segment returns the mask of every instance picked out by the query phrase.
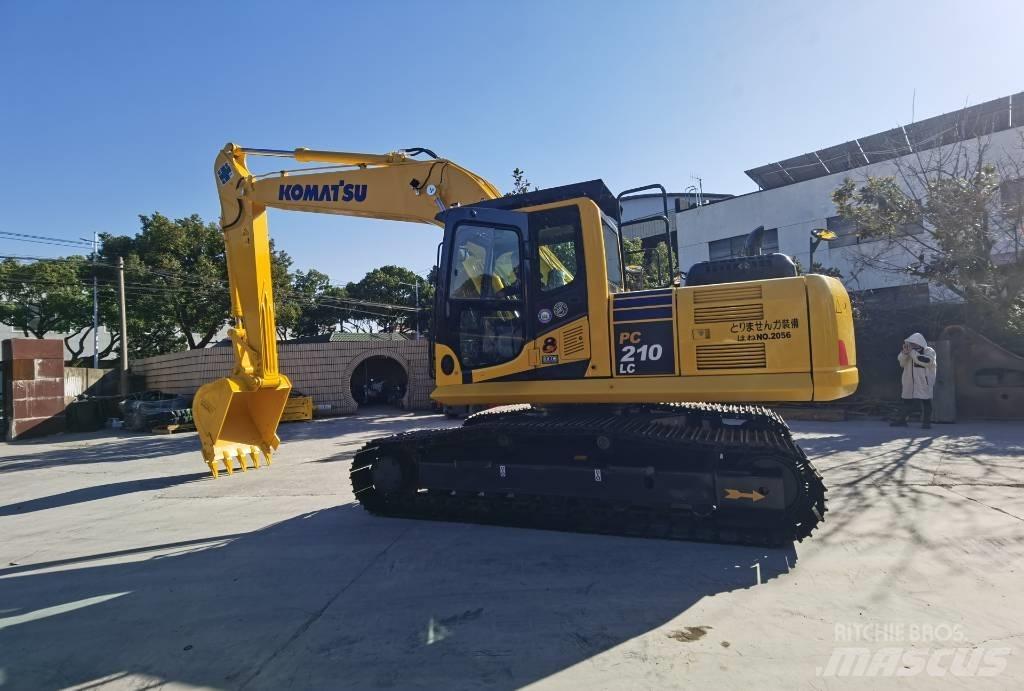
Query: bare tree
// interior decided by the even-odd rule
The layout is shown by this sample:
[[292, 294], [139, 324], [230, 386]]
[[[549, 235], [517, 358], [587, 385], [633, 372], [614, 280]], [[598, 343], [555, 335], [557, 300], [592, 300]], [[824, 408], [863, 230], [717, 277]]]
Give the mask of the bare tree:
[[1015, 146], [993, 150], [990, 138], [978, 138], [892, 160], [896, 173], [891, 176], [868, 176], [858, 184], [848, 178], [832, 195], [840, 216], [853, 222], [861, 242], [850, 253], [855, 272], [865, 267], [886, 273], [915, 277], [945, 289], [965, 305], [967, 318], [977, 329], [1024, 333], [1024, 150], [1024, 136], [1020, 136]]

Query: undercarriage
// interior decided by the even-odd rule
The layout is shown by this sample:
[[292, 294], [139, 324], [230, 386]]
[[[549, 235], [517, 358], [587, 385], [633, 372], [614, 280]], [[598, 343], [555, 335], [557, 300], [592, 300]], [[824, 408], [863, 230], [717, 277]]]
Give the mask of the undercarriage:
[[825, 516], [825, 488], [820, 476], [791, 436], [787, 426], [774, 412], [762, 407], [696, 403], [619, 406], [605, 405], [534, 407], [527, 405], [497, 407], [471, 416], [459, 428], [415, 431], [375, 440], [356, 453], [350, 475], [356, 499], [370, 512], [379, 515], [621, 535], [759, 545], [778, 545], [808, 537]]

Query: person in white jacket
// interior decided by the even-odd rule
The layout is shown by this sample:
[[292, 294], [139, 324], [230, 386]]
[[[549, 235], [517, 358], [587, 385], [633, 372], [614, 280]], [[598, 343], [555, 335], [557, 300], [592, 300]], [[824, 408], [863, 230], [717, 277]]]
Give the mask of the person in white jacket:
[[901, 378], [903, 406], [898, 417], [892, 422], [892, 426], [906, 426], [908, 417], [919, 405], [921, 412], [922, 428], [927, 429], [931, 427], [932, 406], [931, 402], [937, 371], [936, 351], [928, 345], [926, 339], [919, 333], [913, 333], [904, 342], [898, 360], [902, 370]]

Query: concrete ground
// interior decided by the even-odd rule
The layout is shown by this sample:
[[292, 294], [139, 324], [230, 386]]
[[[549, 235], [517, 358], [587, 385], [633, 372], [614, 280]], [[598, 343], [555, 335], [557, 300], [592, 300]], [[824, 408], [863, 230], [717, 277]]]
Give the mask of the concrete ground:
[[353, 505], [347, 478], [350, 457], [366, 439], [410, 428], [450, 424], [443, 417], [385, 413], [282, 426], [283, 446], [272, 468], [214, 480], [203, 471], [194, 434], [164, 436], [100, 433], [0, 446], [0, 684], [4, 689], [202, 687], [270, 689], [288, 688], [611, 688], [1024, 688], [1024, 431], [1019, 424], [980, 423], [894, 431], [880, 422], [794, 423], [795, 433], [831, 487], [828, 520], [812, 538], [791, 548], [774, 550], [375, 518]]

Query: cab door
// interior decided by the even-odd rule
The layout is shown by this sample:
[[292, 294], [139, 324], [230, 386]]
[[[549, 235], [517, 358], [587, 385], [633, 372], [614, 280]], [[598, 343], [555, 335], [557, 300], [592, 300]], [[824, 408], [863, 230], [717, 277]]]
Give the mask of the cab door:
[[529, 230], [528, 217], [525, 213], [484, 208], [453, 208], [446, 213], [445, 239], [439, 276], [435, 342], [451, 349], [458, 359], [464, 383], [473, 382], [473, 372], [508, 363], [521, 355], [525, 345], [533, 339], [532, 325], [526, 317], [531, 308], [528, 288], [531, 274]]

